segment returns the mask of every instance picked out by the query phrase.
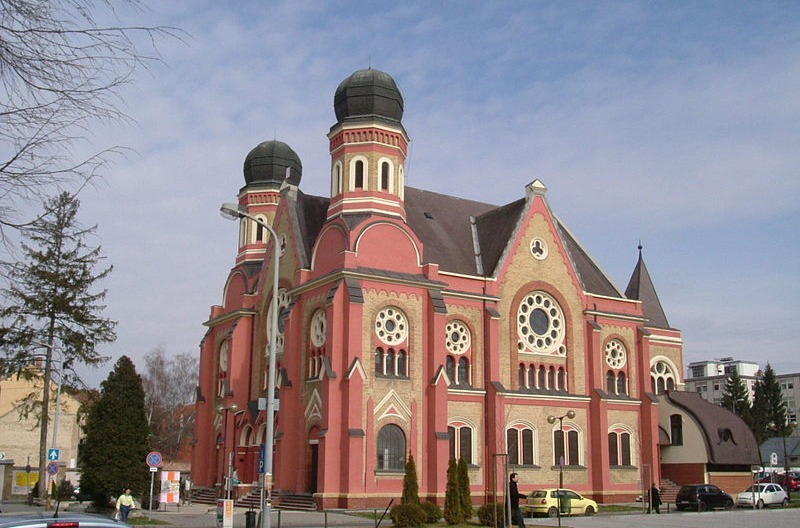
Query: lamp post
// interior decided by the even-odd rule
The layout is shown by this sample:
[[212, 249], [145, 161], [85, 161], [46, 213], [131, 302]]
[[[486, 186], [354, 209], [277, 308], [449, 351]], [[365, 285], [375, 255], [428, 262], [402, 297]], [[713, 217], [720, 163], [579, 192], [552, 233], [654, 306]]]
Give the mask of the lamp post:
[[[769, 422], [768, 427], [772, 429], [777, 433], [780, 433], [782, 438], [783, 450], [784, 476], [783, 488], [785, 489], [788, 500], [791, 501], [790, 477], [789, 472], [790, 471], [787, 449], [786, 438], [787, 430], [791, 427], [787, 424], [785, 427], [780, 427], [774, 422]], [[773, 474], [774, 476], [774, 469]]]
[[547, 418], [548, 423], [553, 424], [557, 421], [559, 422], [559, 427], [561, 446], [560, 450], [561, 454], [558, 461], [559, 469], [559, 479], [558, 502], [558, 526], [561, 527], [561, 518], [563, 489], [563, 468], [565, 459], [564, 455], [565, 451], [565, 445], [563, 433], [563, 422], [564, 418], [573, 419], [576, 415], [574, 410], [570, 409], [565, 414], [560, 416], [550, 415]]
[[262, 528], [271, 528], [271, 497], [273, 461], [274, 428], [275, 406], [276, 363], [278, 322], [278, 295], [280, 263], [280, 250], [278, 237], [274, 229], [265, 222], [247, 213], [246, 207], [238, 204], [226, 203], [220, 207], [220, 212], [224, 218], [232, 220], [246, 218], [254, 222], [268, 231], [273, 239], [273, 282], [271, 308], [271, 317], [269, 337], [269, 352], [267, 402], [267, 423], [264, 465], [264, 471], [261, 488]]
[[227, 456], [227, 473], [225, 478], [224, 485], [226, 499], [231, 499], [231, 484], [233, 468], [233, 449], [231, 449], [229, 453], [227, 448], [228, 444], [228, 424], [228, 412], [231, 411], [235, 413], [238, 411], [238, 404], [233, 403], [228, 406], [222, 404], [218, 405], [216, 409], [217, 413], [222, 414], [223, 424], [223, 456]]

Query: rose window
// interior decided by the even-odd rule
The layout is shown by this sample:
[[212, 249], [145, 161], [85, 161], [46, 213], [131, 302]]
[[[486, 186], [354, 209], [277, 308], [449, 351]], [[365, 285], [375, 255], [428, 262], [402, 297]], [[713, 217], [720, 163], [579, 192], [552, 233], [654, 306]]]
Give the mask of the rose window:
[[[276, 337], [276, 353], [279, 353], [283, 351], [284, 341], [283, 329], [280, 320], [281, 313], [289, 307], [290, 301], [290, 297], [287, 289], [281, 287], [278, 291], [278, 331]], [[270, 304], [267, 316], [267, 336], [271, 332], [273, 312], [271, 302]], [[269, 352], [267, 349], [267, 355]]]
[[314, 314], [311, 321], [310, 332], [312, 344], [316, 347], [321, 347], [325, 344], [326, 338], [326, 315], [323, 309], [319, 309]]
[[375, 323], [375, 331], [379, 339], [384, 343], [388, 345], [397, 345], [407, 340], [408, 328], [407, 320], [403, 312], [398, 309], [393, 307], [382, 309], [378, 314]]
[[550, 295], [540, 291], [531, 293], [525, 296], [519, 306], [517, 319], [519, 340], [517, 345], [520, 352], [554, 353], [561, 355], [566, 355], [566, 348], [564, 344], [565, 330], [564, 317], [559, 305]]
[[624, 344], [620, 341], [616, 339], [613, 339], [606, 344], [605, 349], [605, 359], [608, 366], [614, 369], [620, 369], [624, 367], [626, 363], [626, 349]]
[[462, 354], [468, 350], [471, 344], [471, 339], [470, 332], [466, 325], [460, 321], [450, 321], [446, 327], [446, 347], [449, 352], [455, 354]]

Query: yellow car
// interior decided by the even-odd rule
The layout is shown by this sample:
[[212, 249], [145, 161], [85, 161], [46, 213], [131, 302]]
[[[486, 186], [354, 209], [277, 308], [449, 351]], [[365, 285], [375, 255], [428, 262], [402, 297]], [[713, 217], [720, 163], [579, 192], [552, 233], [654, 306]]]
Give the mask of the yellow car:
[[584, 497], [574, 491], [561, 488], [563, 489], [550, 489], [536, 490], [528, 494], [527, 503], [525, 507], [525, 511], [537, 515], [545, 515], [552, 518], [559, 517], [559, 498], [561, 506], [560, 510], [562, 516], [571, 515], [583, 515], [590, 516], [595, 514], [598, 510], [598, 506], [595, 501]]

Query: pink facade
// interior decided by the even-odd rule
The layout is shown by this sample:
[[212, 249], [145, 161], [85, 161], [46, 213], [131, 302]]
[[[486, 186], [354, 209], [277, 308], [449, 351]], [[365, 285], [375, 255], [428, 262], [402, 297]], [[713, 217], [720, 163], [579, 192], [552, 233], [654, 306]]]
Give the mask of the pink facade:
[[266, 397], [268, 328], [273, 276], [272, 251], [281, 251], [279, 303], [281, 311], [277, 367], [279, 410], [276, 417], [273, 488], [283, 493], [310, 494], [321, 507], [382, 507], [401, 494], [404, 464], [409, 454], [415, 458], [421, 497], [443, 503], [448, 460], [457, 455], [468, 461], [474, 504], [481, 504], [503, 487], [505, 464], [521, 475], [521, 490], [557, 486], [559, 481], [602, 502], [630, 501], [641, 493], [642, 483], [660, 479], [658, 402], [653, 395], [681, 382], [682, 344], [680, 332], [669, 327], [640, 254], [626, 292], [619, 291], [549, 209], [544, 185], [537, 180], [525, 187], [523, 198], [500, 207], [407, 187], [404, 172], [409, 139], [402, 124], [403, 99], [392, 78], [376, 70], [361, 70], [344, 81], [335, 94], [336, 122], [330, 131], [331, 174], [312, 177], [330, 179], [330, 197], [307, 196], [299, 190], [301, 163], [289, 146], [276, 141], [260, 144], [248, 156], [238, 202], [277, 231], [277, 244], [250, 219], [241, 220], [239, 251], [225, 286], [223, 305], [212, 307], [202, 348], [192, 475], [197, 486], [222, 487], [225, 475], [235, 470], [242, 482], [237, 494], [257, 489], [259, 448], [265, 437], [265, 412], [258, 409], [258, 399]]

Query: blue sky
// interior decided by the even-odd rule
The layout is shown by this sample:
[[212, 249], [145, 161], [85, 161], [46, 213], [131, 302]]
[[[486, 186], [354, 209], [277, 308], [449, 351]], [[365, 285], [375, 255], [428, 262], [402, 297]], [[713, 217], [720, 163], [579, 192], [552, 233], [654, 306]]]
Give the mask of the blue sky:
[[[303, 161], [303, 192], [328, 196], [329, 162], [326, 134], [335, 121], [331, 99], [338, 84], [355, 70], [371, 66], [392, 74], [405, 97], [404, 124], [412, 139], [406, 177], [410, 186], [502, 205], [524, 196], [524, 186], [537, 177], [549, 187], [549, 203], [622, 290], [635, 266], [639, 241], [671, 325], [683, 330], [686, 362], [730, 356], [772, 365], [781, 373], [800, 372], [800, 352], [793, 330], [800, 325], [800, 246], [798, 242], [800, 179], [800, 2], [501, 2], [439, 1], [369, 2], [176, 0], [150, 3], [139, 13], [120, 12], [124, 24], [171, 25], [186, 31], [185, 39], [160, 42], [162, 62], [139, 74], [121, 95], [133, 123], [98, 125], [87, 150], [122, 144], [133, 151], [110, 168], [103, 183], [81, 195], [83, 223], [98, 223], [101, 245], [115, 269], [108, 281], [108, 316], [119, 320], [119, 340], [105, 351], [115, 358], [125, 353], [137, 361], [158, 345], [170, 353], [197, 352], [211, 304], [218, 304], [236, 251], [237, 227], [217, 214], [220, 203], [234, 200], [243, 183], [242, 164], [248, 151], [263, 140], [278, 139], [291, 145]], [[99, 384], [108, 370], [92, 374]]]

